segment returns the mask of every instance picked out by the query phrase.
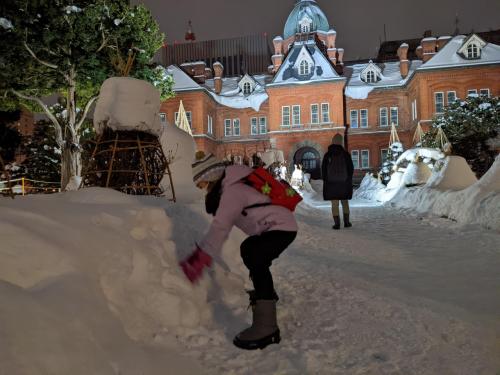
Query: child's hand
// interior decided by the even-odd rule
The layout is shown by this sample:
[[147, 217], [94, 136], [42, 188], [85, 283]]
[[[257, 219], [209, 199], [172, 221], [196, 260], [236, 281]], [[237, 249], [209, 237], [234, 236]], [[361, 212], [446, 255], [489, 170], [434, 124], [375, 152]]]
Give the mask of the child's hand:
[[206, 267], [210, 267], [212, 263], [212, 259], [211, 256], [204, 252], [200, 247], [196, 246], [196, 248], [192, 254], [187, 258], [179, 263], [184, 273], [190, 281], [192, 283], [196, 283], [201, 277], [203, 273], [203, 269]]

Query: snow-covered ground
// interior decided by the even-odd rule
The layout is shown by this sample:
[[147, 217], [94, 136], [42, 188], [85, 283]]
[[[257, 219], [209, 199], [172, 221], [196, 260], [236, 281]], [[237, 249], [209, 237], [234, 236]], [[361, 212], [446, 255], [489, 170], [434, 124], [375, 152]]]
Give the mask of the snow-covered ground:
[[111, 190], [92, 188], [74, 192], [0, 199], [0, 375], [53, 374], [348, 374], [485, 374], [497, 374], [500, 370], [499, 342], [500, 238], [499, 233], [474, 225], [463, 226], [446, 219], [422, 217], [409, 210], [402, 211], [361, 199], [351, 201], [353, 227], [336, 231], [331, 230], [330, 206], [313, 192], [307, 193], [297, 212], [300, 229], [297, 239], [272, 267], [279, 296], [278, 315], [283, 342], [260, 351], [248, 352], [237, 349], [231, 343], [233, 336], [250, 321], [244, 289], [249, 287], [246, 271], [239, 257], [239, 243], [245, 237], [235, 229], [223, 250], [223, 258], [199, 285], [191, 286], [176, 265], [206, 229], [209, 222], [201, 201], [193, 203], [171, 203], [164, 199], [127, 196]]

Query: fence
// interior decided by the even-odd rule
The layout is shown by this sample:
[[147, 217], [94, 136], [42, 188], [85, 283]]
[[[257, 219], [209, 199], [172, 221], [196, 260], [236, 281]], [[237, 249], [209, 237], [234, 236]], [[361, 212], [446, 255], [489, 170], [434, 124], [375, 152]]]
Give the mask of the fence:
[[0, 180], [0, 194], [5, 195], [9, 195], [16, 194], [20, 195], [33, 194], [46, 194], [60, 192], [61, 190], [61, 186], [60, 182], [49, 182], [29, 179], [24, 177], [21, 178], [13, 179], [9, 181], [5, 180]]

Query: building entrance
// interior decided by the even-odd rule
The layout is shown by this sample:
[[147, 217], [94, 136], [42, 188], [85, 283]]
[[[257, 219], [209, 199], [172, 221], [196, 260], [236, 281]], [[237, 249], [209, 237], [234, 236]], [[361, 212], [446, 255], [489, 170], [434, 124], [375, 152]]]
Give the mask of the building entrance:
[[311, 147], [303, 147], [296, 151], [294, 158], [294, 164], [301, 165], [304, 173], [309, 173], [312, 179], [321, 179], [321, 174], [320, 167], [321, 169], [320, 160], [320, 156], [317, 150]]

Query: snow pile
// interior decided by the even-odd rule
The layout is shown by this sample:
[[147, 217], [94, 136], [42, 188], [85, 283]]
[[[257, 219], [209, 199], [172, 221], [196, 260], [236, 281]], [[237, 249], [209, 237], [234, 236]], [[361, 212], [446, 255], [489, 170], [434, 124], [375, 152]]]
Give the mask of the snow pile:
[[395, 172], [392, 179], [390, 183], [393, 182], [393, 187], [386, 186], [376, 178], [370, 173], [366, 173], [358, 188], [353, 192], [353, 199], [361, 199], [375, 201], [380, 202], [384, 202], [388, 201], [398, 192], [401, 185], [402, 172]]
[[143, 80], [127, 77], [113, 77], [108, 79], [102, 84], [99, 96], [94, 113], [93, 122], [97, 134], [101, 134], [106, 127], [108, 127], [116, 131], [123, 130], [134, 130], [147, 132], [159, 136], [162, 131], [162, 127], [159, 116], [160, 104], [160, 92], [151, 84]]
[[464, 158], [459, 156], [448, 156], [443, 162], [436, 165], [436, 171], [429, 180], [427, 185], [429, 187], [441, 190], [462, 190], [474, 184], [477, 180], [476, 176]]
[[[183, 130], [174, 125], [168, 124], [164, 129], [160, 137], [160, 142], [164, 154], [169, 162], [169, 166], [172, 177], [175, 195], [177, 202], [184, 202], [186, 203], [199, 200], [202, 196], [201, 190], [197, 189], [193, 182], [192, 175], [192, 164], [194, 160], [195, 150], [195, 143], [193, 137]], [[165, 192], [165, 195], [170, 198], [172, 190], [169, 176], [165, 175], [161, 181], [160, 185]]]
[[426, 183], [432, 173], [429, 167], [424, 162], [420, 161], [411, 162], [407, 167], [402, 177], [402, 183], [406, 186], [421, 185]]
[[[39, 373], [64, 374], [164, 374], [166, 370], [179, 374], [202, 373], [196, 363], [185, 360], [175, 347], [180, 343], [217, 341], [226, 341], [217, 317], [225, 310], [243, 306], [245, 272], [239, 256], [240, 233], [233, 233], [223, 249], [222, 258], [196, 287], [189, 284], [177, 263], [186, 256], [208, 227], [208, 216], [201, 212], [202, 201], [190, 206], [151, 197], [134, 197], [109, 189], [89, 188], [55, 195], [39, 195], [0, 200], [0, 301], [0, 319], [3, 323], [0, 339], [0, 362], [4, 373], [20, 375]], [[161, 337], [162, 352], [153, 347]], [[235, 273], [226, 272], [227, 266]]]
[[436, 161], [444, 158], [446, 156], [439, 149], [420, 147], [422, 148], [415, 148], [409, 149], [403, 152], [398, 158], [394, 164], [398, 167], [406, 162], [410, 162], [415, 161], [419, 157], [423, 159], [426, 164], [430, 163], [432, 161]]

